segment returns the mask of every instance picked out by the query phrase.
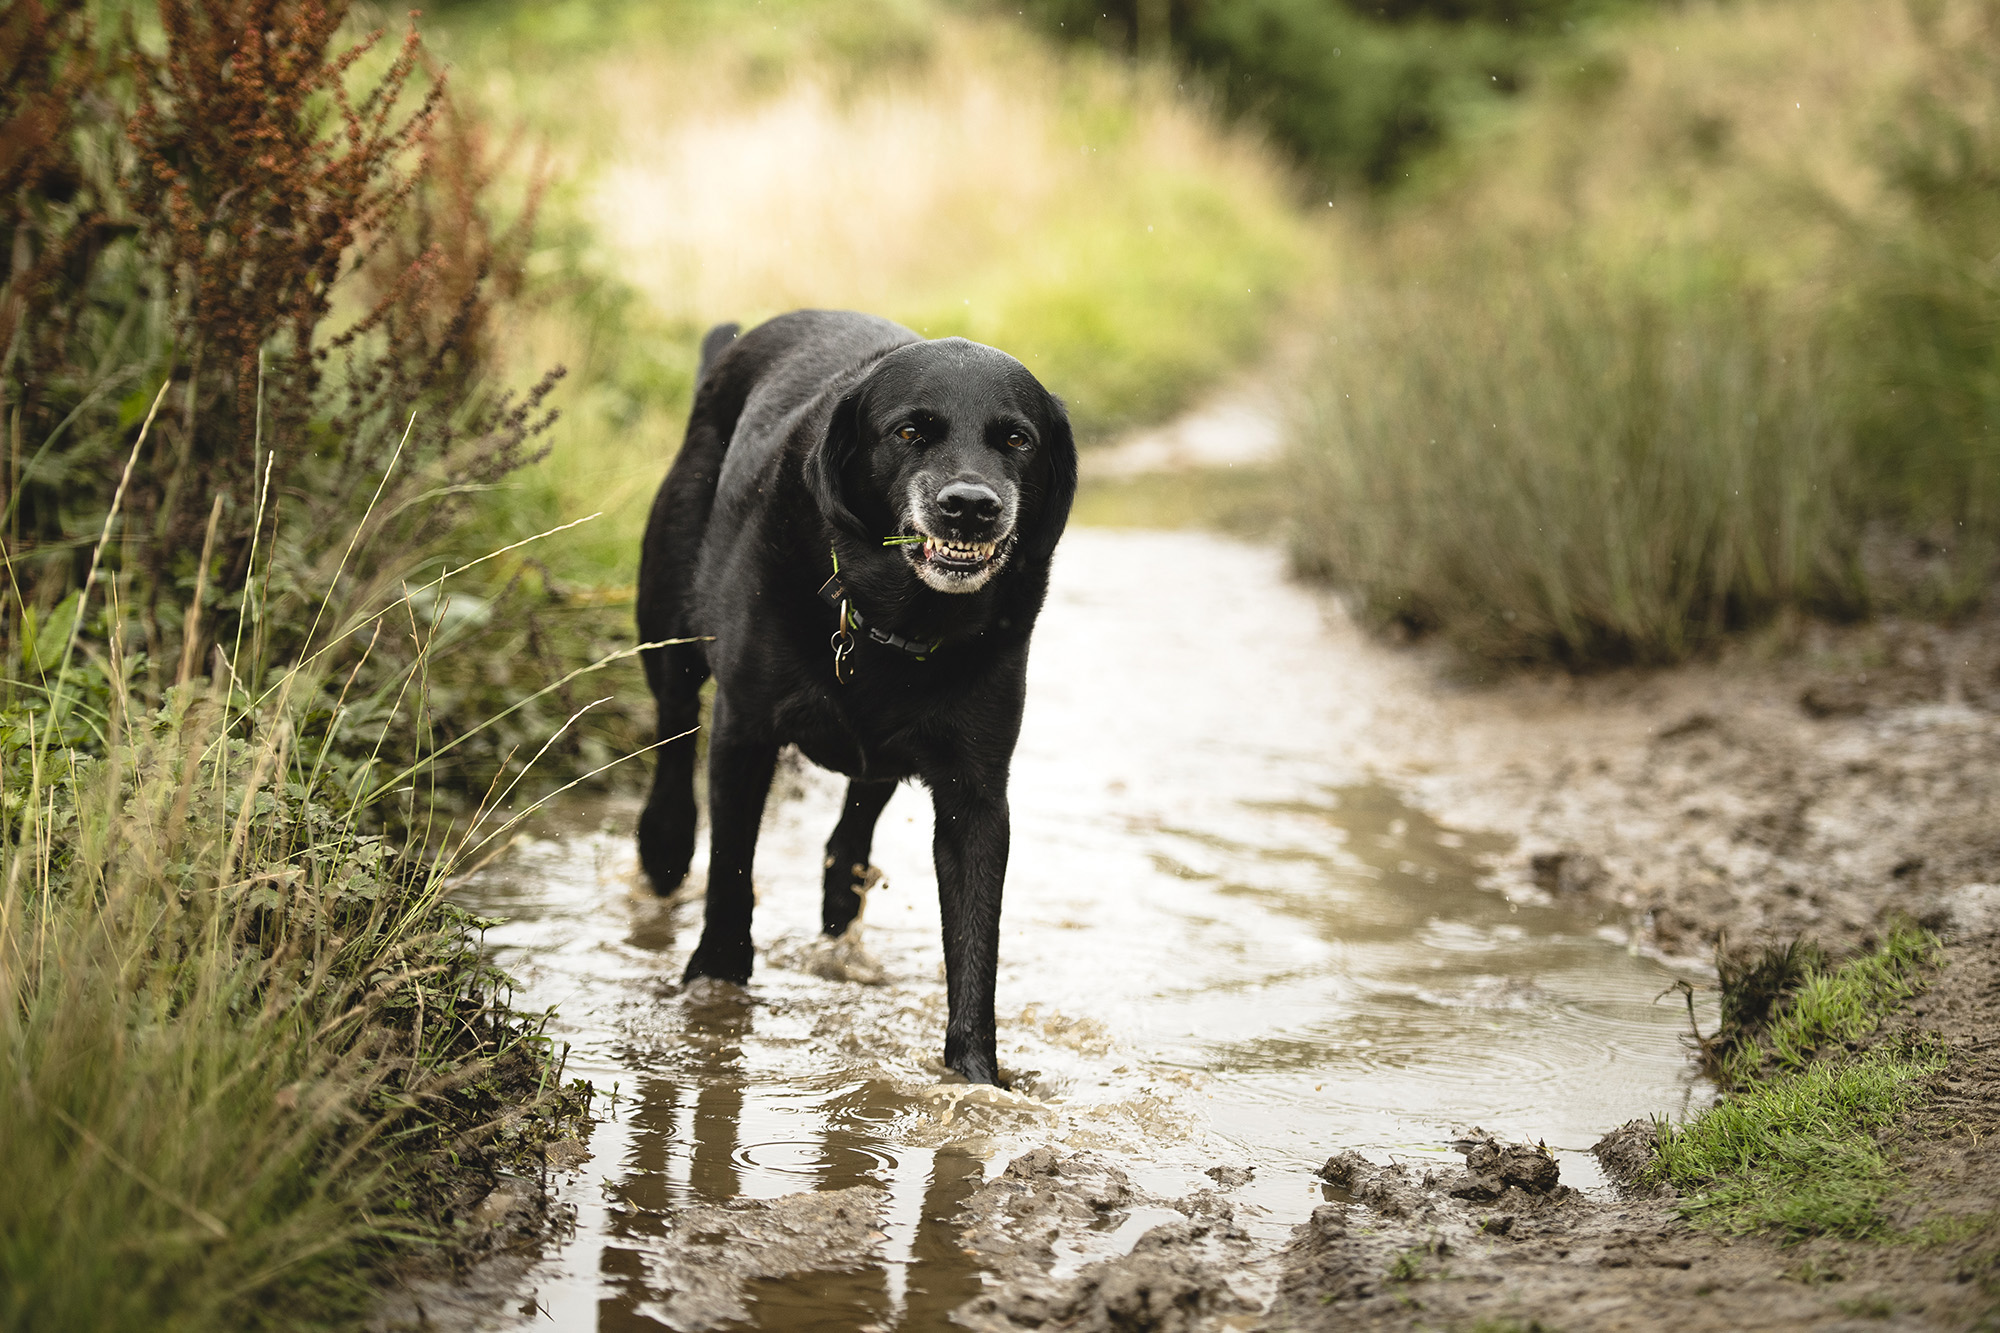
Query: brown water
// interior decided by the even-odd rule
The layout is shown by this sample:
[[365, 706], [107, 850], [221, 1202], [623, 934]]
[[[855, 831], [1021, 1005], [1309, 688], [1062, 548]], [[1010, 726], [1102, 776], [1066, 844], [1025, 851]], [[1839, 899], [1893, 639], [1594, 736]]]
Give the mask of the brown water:
[[[839, 811], [840, 782], [805, 765], [783, 770], [759, 848], [758, 972], [750, 988], [683, 993], [676, 980], [699, 927], [699, 905], [661, 903], [636, 885], [629, 804], [571, 805], [464, 892], [468, 906], [510, 920], [487, 937], [532, 1004], [559, 1006], [552, 1032], [575, 1045], [568, 1069], [617, 1094], [587, 1142], [594, 1157], [563, 1185], [577, 1228], [541, 1255], [506, 1326], [623, 1329], [702, 1326], [681, 1300], [688, 1246], [665, 1235], [690, 1206], [873, 1183], [891, 1196], [871, 1258], [854, 1271], [748, 1284], [748, 1325], [768, 1329], [933, 1329], [983, 1281], [948, 1222], [968, 1193], [1016, 1152], [1041, 1144], [1097, 1149], [1161, 1196], [1187, 1192], [1216, 1164], [1256, 1168], [1235, 1196], [1240, 1221], [1274, 1246], [1324, 1197], [1311, 1169], [1350, 1147], [1377, 1159], [1449, 1157], [1448, 1141], [1472, 1125], [1556, 1148], [1567, 1184], [1599, 1180], [1584, 1150], [1603, 1131], [1641, 1114], [1682, 1111], [1697, 1094], [1679, 1038], [1685, 1011], [1656, 999], [1678, 973], [1629, 949], [1620, 923], [1481, 887], [1484, 860], [1508, 849], [1504, 836], [1443, 828], [1397, 798], [1393, 755], [1361, 755], [1355, 741], [1390, 691], [1415, 689], [1319, 598], [1285, 581], [1275, 552], [1200, 534], [1077, 531], [1066, 537], [1033, 653], [1027, 718], [1012, 781], [1014, 828], [999, 979], [1000, 1056], [1012, 1093], [940, 1081], [944, 1006], [927, 795], [907, 787], [888, 806], [875, 847], [888, 881], [869, 897], [858, 946], [816, 940], [821, 846]], [[1143, 1210], [1110, 1229], [1062, 1238], [1059, 1268], [1126, 1247], [1159, 1218]]]

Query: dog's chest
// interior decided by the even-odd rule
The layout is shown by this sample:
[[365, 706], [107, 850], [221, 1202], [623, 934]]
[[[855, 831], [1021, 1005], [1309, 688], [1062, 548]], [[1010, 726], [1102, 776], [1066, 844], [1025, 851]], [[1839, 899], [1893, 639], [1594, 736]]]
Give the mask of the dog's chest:
[[796, 745], [814, 764], [848, 776], [878, 779], [914, 776], [922, 766], [920, 737], [928, 731], [925, 722], [934, 701], [889, 698], [886, 691], [871, 691], [848, 685], [836, 689], [802, 691], [785, 700], [778, 711], [780, 739]]

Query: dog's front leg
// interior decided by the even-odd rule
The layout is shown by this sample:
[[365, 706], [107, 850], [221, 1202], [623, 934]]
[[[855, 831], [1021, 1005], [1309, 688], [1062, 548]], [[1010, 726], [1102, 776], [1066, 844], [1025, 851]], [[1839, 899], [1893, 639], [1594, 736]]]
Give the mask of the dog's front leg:
[[763, 729], [744, 725], [719, 688], [713, 705], [709, 749], [710, 862], [702, 937], [686, 968], [684, 980], [710, 976], [743, 985], [749, 979], [753, 962], [751, 927], [753, 905], [752, 872], [757, 835], [774, 771], [777, 745]]
[[858, 779], [850, 783], [840, 819], [826, 846], [822, 917], [824, 933], [832, 937], [842, 934], [859, 914], [863, 903], [859, 890], [866, 881], [876, 823], [898, 785], [893, 781], [866, 781]]
[[1009, 853], [1010, 825], [1005, 773], [980, 773], [960, 768], [932, 782], [935, 817], [934, 856], [940, 896], [949, 1011], [944, 1057], [946, 1065], [976, 1083], [998, 1083], [995, 1023], [995, 989], [1002, 892]]

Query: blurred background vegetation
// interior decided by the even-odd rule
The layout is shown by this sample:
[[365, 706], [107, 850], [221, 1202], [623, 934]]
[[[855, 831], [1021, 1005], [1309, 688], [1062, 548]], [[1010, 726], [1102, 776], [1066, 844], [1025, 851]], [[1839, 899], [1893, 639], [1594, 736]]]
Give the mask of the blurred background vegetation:
[[[251, 302], [179, 306], [160, 276], [188, 263], [232, 206], [222, 188], [174, 222], [158, 144], [174, 140], [170, 73], [120, 54], [166, 48], [152, 4], [51, 5], [91, 24], [61, 129], [43, 128], [28, 79], [10, 86], [10, 117], [75, 149], [53, 175], [10, 178], [21, 234], [47, 235], [44, 293], [82, 274], [9, 351], [9, 549], [25, 594], [1, 631], [14, 661], [68, 604], [156, 376], [177, 377], [159, 448], [133, 474], [134, 513], [107, 567], [134, 580], [130, 644], [177, 661], [190, 596], [221, 635], [243, 614], [256, 459], [275, 460], [271, 583], [307, 591], [335, 577], [350, 523], [417, 413], [379, 519], [336, 579], [351, 596], [602, 515], [486, 563], [433, 606], [433, 628], [468, 646], [431, 664], [428, 719], [370, 693], [404, 723], [369, 759], [379, 769], [451, 745], [442, 784], [472, 792], [599, 697], [544, 758], [553, 774], [597, 767], [648, 739], [647, 706], [628, 662], [581, 686], [566, 676], [628, 643], [632, 551], [687, 408], [695, 344], [706, 326], [807, 305], [852, 306], [1010, 349], [1070, 400], [1087, 445], [1167, 417], [1260, 362], [1292, 418], [1285, 472], [1261, 505], [1307, 575], [1338, 584], [1371, 621], [1444, 634], [1478, 657], [1575, 665], [1676, 660], [1733, 629], [1800, 615], [1966, 614], [1983, 604], [1995, 561], [2000, 68], [1987, 0], [1662, 5], [1651, 0], [762, 0], [449, 1], [422, 19], [421, 50], [380, 42], [339, 76], [355, 89], [391, 74], [428, 107], [424, 144], [380, 144], [382, 164], [430, 163], [406, 198], [359, 199], [316, 256], [240, 253], [238, 267], [313, 259], [346, 276]], [[363, 4], [347, 15], [342, 39], [401, 18]], [[224, 497], [207, 573], [197, 570], [209, 503]], [[287, 627], [264, 617], [265, 656], [284, 658]]]
[[518, 338], [520, 369], [560, 360], [580, 373], [561, 451], [523, 476], [493, 536], [518, 536], [597, 507], [609, 516], [565, 547], [564, 575], [598, 590], [624, 587], [634, 535], [685, 403], [693, 341], [708, 323], [816, 303], [877, 309], [932, 334], [963, 333], [1013, 350], [1072, 400], [1089, 442], [1169, 415], [1281, 345], [1292, 449], [1261, 508], [1289, 534], [1298, 570], [1341, 587], [1371, 622], [1445, 635], [1476, 658], [1590, 666], [1677, 660], [1747, 626], [1895, 612], [1959, 618], [1984, 606], [1996, 562], [2000, 196], [2000, 18], [1986, 0], [1661, 5], [1643, 0], [1098, 0], [716, 4], [522, 6], [463, 0], [443, 12], [437, 39], [491, 119], [523, 126], [555, 183], [533, 263], [545, 281]]

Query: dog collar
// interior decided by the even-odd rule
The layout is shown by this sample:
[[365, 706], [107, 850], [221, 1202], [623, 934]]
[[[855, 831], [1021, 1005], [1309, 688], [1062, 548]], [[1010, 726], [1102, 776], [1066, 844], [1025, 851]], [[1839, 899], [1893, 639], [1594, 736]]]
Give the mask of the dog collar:
[[819, 598], [838, 611], [838, 626], [830, 641], [834, 662], [834, 674], [837, 682], [844, 683], [853, 677], [853, 667], [848, 659], [856, 642], [855, 631], [861, 631], [872, 641], [900, 651], [918, 661], [924, 661], [941, 646], [941, 640], [924, 644], [879, 627], [868, 626], [853, 602], [842, 581], [836, 552], [830, 547], [834, 573], [818, 589]]

